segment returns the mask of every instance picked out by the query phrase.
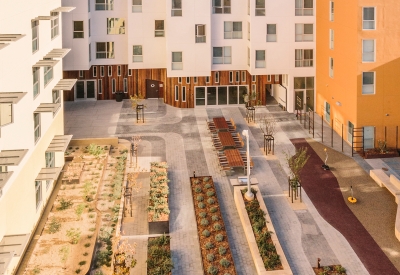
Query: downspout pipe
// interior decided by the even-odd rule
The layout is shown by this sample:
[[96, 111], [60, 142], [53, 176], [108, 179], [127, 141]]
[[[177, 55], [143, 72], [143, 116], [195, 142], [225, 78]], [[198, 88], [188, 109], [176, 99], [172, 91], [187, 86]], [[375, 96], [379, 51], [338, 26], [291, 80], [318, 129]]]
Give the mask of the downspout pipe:
[[286, 96], [285, 101], [285, 111], [287, 111], [287, 87], [284, 86], [280, 83], [279, 85], [285, 89], [285, 98]]

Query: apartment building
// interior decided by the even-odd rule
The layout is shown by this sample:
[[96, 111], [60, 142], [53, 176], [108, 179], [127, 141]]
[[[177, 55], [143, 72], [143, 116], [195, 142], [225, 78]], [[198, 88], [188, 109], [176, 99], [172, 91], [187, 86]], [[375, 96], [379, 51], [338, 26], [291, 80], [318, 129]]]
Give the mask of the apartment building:
[[62, 13], [73, 9], [61, 6], [61, 1], [47, 0], [0, 1], [0, 192], [0, 275], [14, 274], [28, 243], [41, 216], [43, 210], [64, 164], [64, 150], [72, 136], [63, 136], [64, 131], [62, 90], [72, 88], [77, 80], [62, 80], [62, 59], [69, 50], [62, 48], [61, 30], [62, 26]]
[[113, 99], [116, 92], [123, 92], [127, 99], [130, 95], [141, 94], [148, 98], [163, 98], [168, 105], [184, 108], [206, 106], [235, 105], [243, 103], [243, 95], [255, 91], [259, 104], [265, 104], [267, 96], [274, 96], [279, 104], [290, 111], [297, 109], [314, 109], [315, 0], [210, 0], [206, 1], [186, 0], [123, 0], [119, 1], [107, 0], [62, 0], [63, 6], [76, 6], [75, 10], [63, 17], [63, 46], [72, 49], [70, 54], [64, 60], [64, 78], [79, 78], [74, 90], [64, 93], [64, 100], [90, 100]]
[[343, 124], [343, 138], [351, 144], [354, 135], [361, 136], [362, 132], [353, 133], [353, 129], [364, 127], [364, 149], [378, 147], [378, 140], [386, 140], [389, 147], [398, 147], [398, 128], [400, 120], [400, 111], [398, 107], [400, 100], [400, 94], [398, 90], [400, 79], [397, 75], [400, 70], [400, 62], [399, 39], [400, 27], [397, 21], [397, 15], [400, 8], [399, 2], [394, 0], [371, 0], [349, 1], [334, 0], [318, 2], [317, 16], [317, 38], [316, 42], [317, 52], [317, 89], [316, 111], [341, 135]]

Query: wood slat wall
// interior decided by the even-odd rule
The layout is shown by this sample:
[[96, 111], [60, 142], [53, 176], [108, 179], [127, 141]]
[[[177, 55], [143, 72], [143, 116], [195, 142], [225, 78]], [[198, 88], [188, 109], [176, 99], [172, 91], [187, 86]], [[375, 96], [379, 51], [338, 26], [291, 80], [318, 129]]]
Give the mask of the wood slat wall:
[[[261, 75], [255, 76], [255, 82], [250, 74], [246, 71], [224, 71], [212, 72], [207, 84], [205, 76], [197, 77], [197, 83], [194, 83], [194, 77], [190, 77], [188, 84], [187, 77], [167, 77], [166, 69], [131, 69], [131, 74], [129, 76], [128, 65], [110, 65], [112, 66], [93, 66], [87, 71], [83, 71], [83, 77], [79, 77], [79, 71], [63, 71], [63, 79], [74, 78], [80, 80], [96, 80], [96, 88], [97, 100], [111, 99], [115, 99], [115, 95], [111, 92], [112, 86], [112, 79], [116, 79], [116, 91], [123, 90], [123, 79], [127, 77], [128, 87], [128, 91], [123, 98], [127, 99], [132, 95], [140, 93], [146, 98], [146, 79], [157, 80], [162, 86], [159, 90], [159, 97], [164, 98], [164, 102], [172, 106], [180, 108], [194, 108], [194, 95], [195, 87], [200, 86], [215, 86], [238, 85], [247, 85], [250, 92], [252, 89], [252, 84], [256, 85], [257, 98], [262, 104], [266, 104], [265, 84], [277, 84], [282, 83], [282, 75], [276, 80], [274, 75], [270, 75], [270, 82], [267, 75]], [[75, 92], [73, 88], [71, 91], [64, 91], [64, 101], [73, 101]], [[102, 78], [102, 94], [98, 94], [98, 80]], [[178, 86], [179, 94], [179, 100], [175, 102], [175, 86]], [[182, 101], [182, 87], [186, 87], [186, 101]], [[97, 71], [96, 77], [92, 75], [95, 67]], [[104, 67], [104, 76], [101, 76], [101, 67]], [[245, 72], [245, 81], [242, 81], [242, 73]], [[236, 81], [237, 72], [239, 75], [239, 81]], [[109, 67], [111, 67], [111, 75], [108, 74]], [[118, 67], [120, 67], [120, 75], [118, 75]], [[220, 80], [216, 80], [217, 72]], [[230, 82], [230, 73], [233, 79]]]

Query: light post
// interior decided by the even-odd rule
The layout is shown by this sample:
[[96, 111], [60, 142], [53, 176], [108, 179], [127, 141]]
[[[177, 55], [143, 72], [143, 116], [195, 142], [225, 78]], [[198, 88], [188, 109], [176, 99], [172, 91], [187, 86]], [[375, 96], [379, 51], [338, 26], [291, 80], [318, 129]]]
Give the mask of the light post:
[[253, 200], [254, 199], [254, 195], [251, 191], [250, 178], [250, 163], [249, 144], [249, 137], [248, 130], [243, 130], [242, 133], [243, 136], [246, 137], [247, 149], [246, 156], [247, 154], [247, 174], [246, 172], [247, 178], [247, 191], [245, 194], [245, 198], [249, 201]]

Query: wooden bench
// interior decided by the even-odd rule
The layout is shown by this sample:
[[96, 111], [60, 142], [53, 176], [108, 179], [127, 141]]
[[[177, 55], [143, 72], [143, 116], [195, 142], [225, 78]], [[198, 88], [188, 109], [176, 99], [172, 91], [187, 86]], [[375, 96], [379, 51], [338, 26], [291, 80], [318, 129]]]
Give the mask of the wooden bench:
[[395, 201], [398, 205], [397, 210], [395, 222], [395, 235], [398, 240], [400, 240], [400, 207], [399, 203], [400, 193], [400, 180], [392, 174], [389, 176], [381, 169], [372, 169], [374, 170], [370, 170], [370, 175], [380, 187], [386, 187], [388, 191], [392, 193], [395, 197]]

